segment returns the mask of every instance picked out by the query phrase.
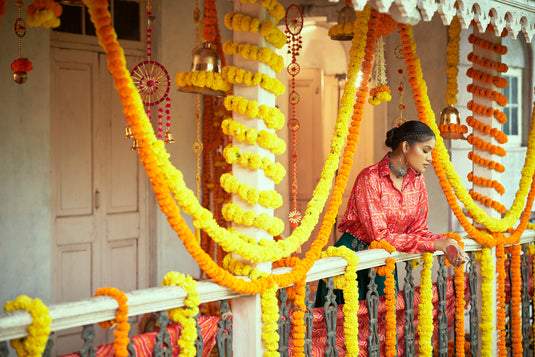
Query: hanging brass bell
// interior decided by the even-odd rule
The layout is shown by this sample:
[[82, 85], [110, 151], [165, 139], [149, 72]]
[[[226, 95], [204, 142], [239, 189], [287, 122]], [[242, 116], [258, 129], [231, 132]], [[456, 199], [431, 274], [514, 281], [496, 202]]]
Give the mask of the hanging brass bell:
[[[338, 26], [344, 26], [347, 24], [352, 24], [356, 19], [356, 13], [353, 7], [349, 5], [345, 5], [340, 11], [338, 15]], [[353, 34], [348, 34], [344, 33], [339, 35], [332, 36], [331, 39], [341, 41], [349, 41], [353, 39]]]
[[[221, 61], [218, 53], [211, 42], [204, 42], [202, 46], [194, 49], [192, 55], [192, 63], [190, 71], [191, 72], [201, 71], [208, 72], [220, 73], [221, 69]], [[179, 91], [191, 93], [196, 93], [217, 96], [224, 96], [227, 94], [222, 91], [217, 91], [207, 87], [187, 86], [179, 87]]]
[[211, 42], [204, 42], [202, 47], [197, 48], [193, 50], [191, 72], [197, 71], [201, 71], [212, 72], [220, 73], [221, 62], [218, 54]]
[[169, 130], [166, 130], [165, 134], [164, 135], [164, 143], [174, 143], [175, 141], [172, 134]]
[[139, 148], [138, 141], [135, 139], [134, 139], [131, 147], [131, 151], [137, 151]]
[[128, 126], [126, 127], [125, 128], [125, 133], [124, 138], [127, 139], [132, 138], [133, 136], [133, 134], [130, 127]]
[[[441, 111], [440, 116], [439, 125], [445, 125], [456, 124], [460, 126], [461, 124], [459, 112], [455, 107], [449, 105]], [[466, 140], [463, 134], [459, 132], [452, 132], [448, 131], [446, 132], [441, 132], [441, 136], [445, 139], [461, 139]]]
[[28, 77], [28, 76], [27, 72], [14, 72], [13, 75], [13, 79], [16, 83], [21, 84], [25, 83], [27, 81]]

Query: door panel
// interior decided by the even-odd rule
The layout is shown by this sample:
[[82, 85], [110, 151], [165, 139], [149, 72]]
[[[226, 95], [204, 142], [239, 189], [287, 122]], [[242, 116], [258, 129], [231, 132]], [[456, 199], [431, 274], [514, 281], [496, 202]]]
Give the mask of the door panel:
[[[52, 298], [55, 303], [90, 298], [99, 287], [112, 286], [125, 292], [148, 287], [147, 203], [145, 199], [149, 186], [136, 152], [130, 150], [132, 140], [124, 140], [125, 121], [120, 101], [107, 67], [106, 55], [91, 51], [53, 48], [52, 75], [52, 121], [51, 125], [52, 163], [53, 258], [53, 275]], [[60, 355], [78, 350], [82, 347], [80, 328], [58, 331], [55, 353]], [[110, 342], [114, 334], [96, 328], [95, 345]], [[135, 65], [141, 58], [127, 57], [129, 64]]]

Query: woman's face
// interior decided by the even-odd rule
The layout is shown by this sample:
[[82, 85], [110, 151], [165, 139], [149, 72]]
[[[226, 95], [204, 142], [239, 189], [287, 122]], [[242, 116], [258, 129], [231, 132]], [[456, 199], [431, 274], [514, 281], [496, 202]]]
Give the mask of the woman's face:
[[432, 162], [432, 156], [431, 152], [435, 147], [435, 137], [430, 137], [429, 139], [423, 142], [419, 143], [415, 143], [411, 146], [406, 142], [402, 143], [406, 149], [406, 158], [409, 166], [419, 173], [423, 173], [426, 169]]

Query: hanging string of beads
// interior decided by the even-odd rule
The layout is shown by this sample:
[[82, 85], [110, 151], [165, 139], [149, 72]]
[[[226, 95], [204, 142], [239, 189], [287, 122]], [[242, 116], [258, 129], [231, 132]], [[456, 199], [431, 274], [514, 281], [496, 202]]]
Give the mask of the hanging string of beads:
[[14, 4], [18, 9], [18, 18], [15, 20], [14, 29], [15, 34], [18, 38], [18, 51], [19, 57], [11, 63], [11, 68], [13, 72], [13, 79], [16, 83], [21, 84], [25, 83], [28, 78], [28, 73], [33, 70], [33, 65], [31, 61], [27, 58], [22, 58], [22, 38], [27, 34], [27, 28], [25, 23], [21, 16], [22, 7], [25, 6], [23, 2], [19, 0]]
[[302, 216], [298, 209], [297, 204], [298, 183], [297, 176], [297, 162], [298, 158], [297, 145], [297, 132], [300, 127], [300, 123], [296, 115], [296, 108], [301, 98], [296, 90], [296, 86], [295, 77], [300, 73], [300, 67], [297, 61], [297, 57], [302, 46], [302, 38], [301, 33], [303, 21], [303, 16], [300, 8], [293, 3], [286, 11], [286, 33], [288, 45], [288, 52], [291, 56], [291, 62], [286, 69], [291, 77], [290, 82], [290, 92], [289, 96], [290, 110], [290, 117], [287, 125], [291, 134], [290, 139], [291, 171], [291, 192], [292, 198], [291, 209], [288, 216], [292, 230], [298, 226], [301, 220]]
[[[171, 103], [169, 95], [170, 89], [170, 77], [165, 67], [152, 59], [152, 30], [151, 26], [155, 19], [152, 12], [152, 5], [151, 0], [147, 0], [146, 11], [147, 22], [146, 37], [146, 46], [147, 60], [142, 62], [135, 66], [131, 73], [132, 78], [137, 89], [141, 96], [148, 118], [152, 121], [152, 107], [157, 108], [157, 138], [167, 143], [173, 143], [174, 139], [170, 130], [171, 124]], [[139, 142], [134, 138], [131, 150], [137, 150], [139, 147]], [[130, 128], [125, 128], [125, 138], [131, 138], [132, 134]], [[166, 117], [165, 124], [166, 129], [164, 129], [164, 116]], [[164, 107], [159, 106], [164, 104]]]

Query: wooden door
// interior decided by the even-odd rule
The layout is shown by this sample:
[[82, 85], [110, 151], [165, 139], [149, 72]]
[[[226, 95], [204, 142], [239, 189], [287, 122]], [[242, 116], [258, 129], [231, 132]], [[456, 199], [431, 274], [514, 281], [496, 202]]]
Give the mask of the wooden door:
[[[53, 281], [52, 286], [52, 298], [55, 303], [81, 299], [91, 297], [99, 287], [112, 286], [125, 291], [148, 287], [148, 249], [146, 229], [147, 209], [146, 197], [148, 185], [135, 153], [130, 150], [131, 140], [124, 140], [124, 118], [118, 96], [106, 66], [106, 56], [97, 52], [54, 48], [52, 52], [52, 97], [51, 154], [53, 239], [52, 256]], [[80, 328], [57, 332], [56, 354], [61, 355], [81, 348]], [[97, 326], [97, 343], [106, 342], [106, 333], [100, 332]], [[137, 58], [132, 58], [129, 63], [137, 64]]]

